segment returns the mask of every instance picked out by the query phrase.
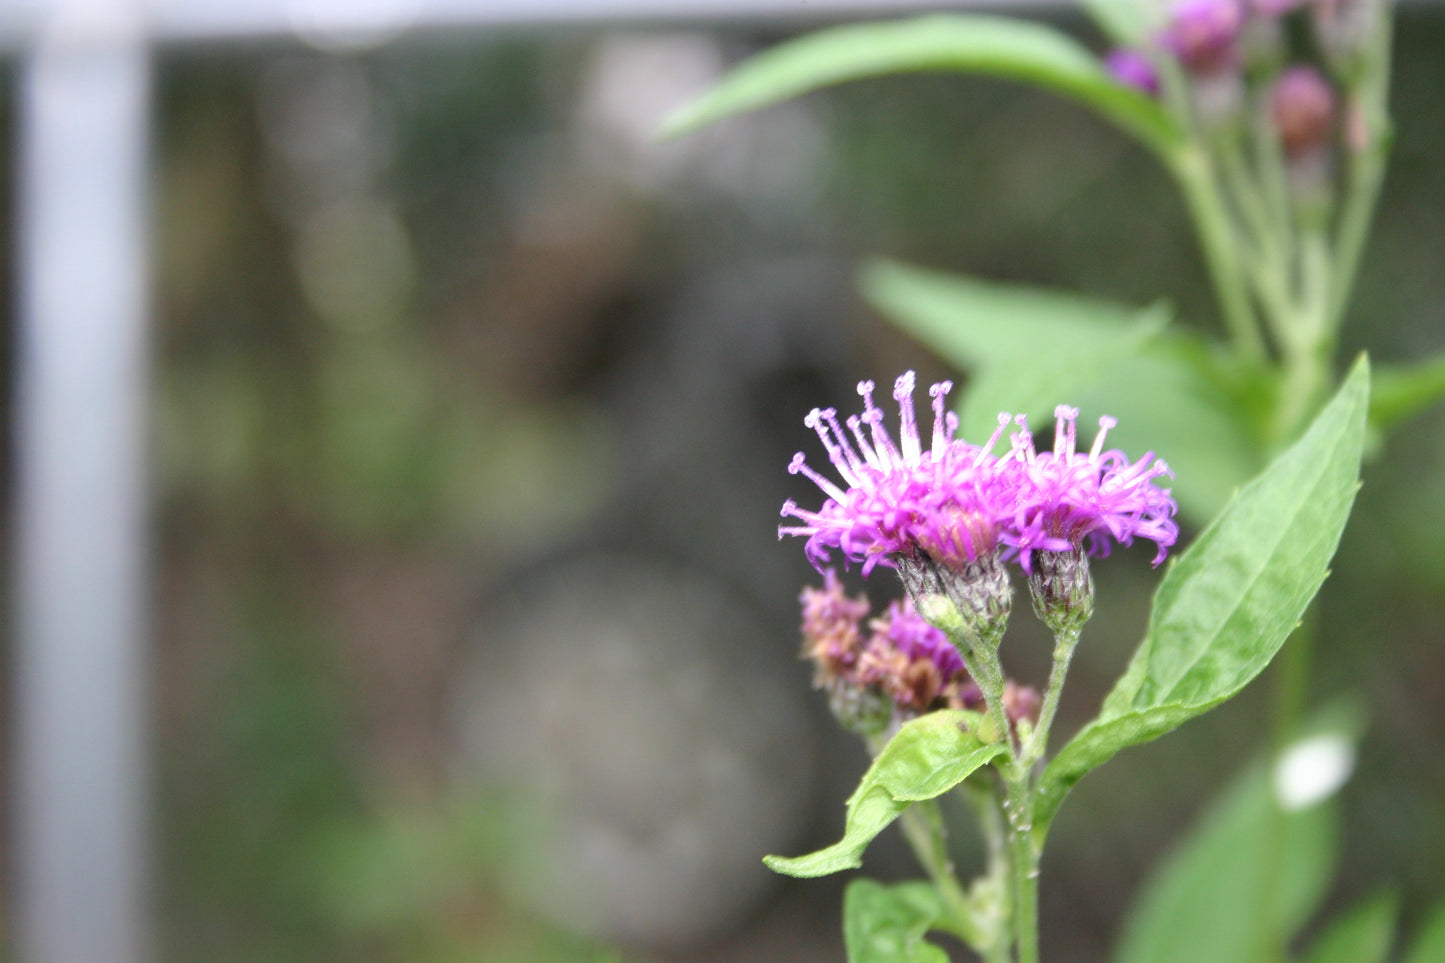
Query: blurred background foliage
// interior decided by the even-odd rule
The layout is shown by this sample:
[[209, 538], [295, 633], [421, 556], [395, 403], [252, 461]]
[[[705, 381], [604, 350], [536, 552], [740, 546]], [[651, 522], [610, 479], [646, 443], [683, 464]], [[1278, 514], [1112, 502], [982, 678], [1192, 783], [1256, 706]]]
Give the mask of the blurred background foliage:
[[[873, 254], [999, 280], [1033, 282], [1144, 305], [1167, 296], [1185, 319], [1208, 325], [1214, 311], [1181, 205], [1152, 159], [1080, 109], [1012, 84], [944, 77], [898, 78], [848, 86], [661, 146], [650, 139], [658, 120], [742, 55], [781, 40], [780, 32], [737, 26], [716, 29], [425, 35], [350, 53], [286, 46], [168, 51], [160, 59], [157, 145], [155, 722], [162, 956], [175, 960], [838, 960], [840, 880], [803, 884], [769, 874], [763, 852], [800, 852], [831, 839], [866, 754], [833, 726], [796, 655], [796, 592], [815, 577], [795, 546], [777, 546], [773, 522], [782, 499], [808, 490], [784, 471], [812, 405], [847, 401], [857, 378], [950, 372], [869, 310], [854, 290], [858, 264]], [[1355, 692], [1370, 716], [1360, 770], [1344, 797], [1344, 853], [1331, 909], [1397, 884], [1406, 930], [1445, 889], [1444, 772], [1445, 410], [1436, 407], [1378, 450], [1322, 604], [1315, 701]], [[1103, 959], [1142, 876], [1259, 741], [1263, 686], [1163, 741], [1130, 752], [1082, 784], [1056, 827], [1042, 896], [1045, 952], [1060, 963]], [[1413, 360], [1445, 349], [1445, 166], [1445, 14], [1425, 4], [1401, 12], [1393, 111], [1400, 133], [1341, 357], [1367, 347], [1380, 360]], [[1138, 638], [1155, 578], [1142, 551], [1098, 569], [1100, 601], [1060, 716], [1063, 731], [1090, 716]], [[1012, 675], [1042, 680], [1048, 643], [1021, 619], [1003, 650]], [[897, 843], [869, 852], [869, 875], [890, 879], [912, 871]], [[876, 603], [900, 593], [886, 577], [867, 584]]]

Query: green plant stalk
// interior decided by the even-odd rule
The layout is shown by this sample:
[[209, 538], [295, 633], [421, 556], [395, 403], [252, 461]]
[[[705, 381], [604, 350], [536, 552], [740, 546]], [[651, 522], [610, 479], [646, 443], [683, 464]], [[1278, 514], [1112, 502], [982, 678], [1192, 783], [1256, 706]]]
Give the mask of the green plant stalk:
[[1047, 749], [1048, 737], [1060, 700], [1067, 673], [1079, 640], [1083, 625], [1068, 627], [1056, 634], [1052, 668], [1040, 712], [1039, 719], [1023, 751], [1021, 767], [1027, 770], [1043, 756]]
[[1038, 880], [1042, 838], [1035, 835], [1032, 820], [1032, 793], [1028, 771], [1021, 771], [1015, 770], [1007, 775], [1006, 821], [1009, 845], [1014, 937], [1018, 963], [1039, 963], [1038, 919]]
[[1378, 12], [1369, 52], [1367, 73], [1361, 83], [1356, 108], [1359, 112], [1359, 121], [1365, 125], [1366, 142], [1350, 159], [1343, 209], [1337, 227], [1332, 261], [1334, 270], [1328, 310], [1331, 325], [1338, 326], [1348, 304], [1384, 177], [1392, 134], [1388, 112], [1388, 105], [1393, 18], [1389, 9]]
[[944, 928], [981, 954], [998, 941], [980, 927], [971, 908], [969, 900], [958, 880], [947, 846], [946, 835], [940, 810], [935, 800], [926, 800], [909, 805], [900, 818], [904, 835], [915, 855], [935, 886], [945, 910]]
[[[987, 869], [984, 877], [974, 883], [974, 891], [977, 895], [980, 885], [990, 886], [994, 899], [993, 912], [989, 920], [990, 942], [978, 950], [986, 963], [1012, 963], [1012, 948], [1009, 862], [1006, 831], [996, 795], [991, 789], [970, 781], [960, 785], [959, 790], [977, 814], [980, 833], [986, 848]], [[979, 900], [975, 899], [972, 904], [977, 912]]]
[[1259, 331], [1248, 289], [1235, 252], [1236, 237], [1218, 187], [1210, 158], [1200, 144], [1192, 143], [1167, 157], [1167, 164], [1180, 187], [1194, 223], [1210, 277], [1220, 303], [1223, 318], [1236, 350], [1249, 360], [1263, 360], [1266, 356], [1264, 343]]

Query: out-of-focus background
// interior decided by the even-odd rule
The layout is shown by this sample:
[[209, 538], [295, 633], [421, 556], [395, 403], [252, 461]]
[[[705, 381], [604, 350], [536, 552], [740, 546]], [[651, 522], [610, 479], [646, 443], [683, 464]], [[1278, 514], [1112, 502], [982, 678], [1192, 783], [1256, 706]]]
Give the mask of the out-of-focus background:
[[[1182, 207], [1153, 160], [1081, 109], [1012, 84], [939, 76], [858, 83], [659, 145], [654, 126], [738, 58], [823, 21], [789, 18], [420, 30], [356, 39], [301, 32], [285, 38], [167, 43], [153, 51], [150, 616], [148, 657], [152, 903], [157, 958], [178, 961], [837, 961], [842, 880], [790, 881], [763, 868], [763, 853], [799, 853], [832, 840], [866, 754], [832, 723], [796, 654], [797, 591], [818, 577], [774, 527], [785, 497], [816, 498], [784, 467], [811, 440], [801, 418], [815, 404], [848, 404], [858, 378], [951, 374], [862, 303], [852, 283], [859, 263], [877, 254], [996, 279], [1041, 283], [1141, 304], [1167, 296], [1186, 322], [1212, 326], [1213, 309]], [[1356, 694], [1371, 719], [1357, 776], [1344, 793], [1345, 842], [1335, 907], [1387, 883], [1400, 886], [1407, 928], [1444, 890], [1445, 736], [1445, 410], [1434, 409], [1378, 448], [1322, 605], [1312, 701]], [[1081, 784], [1057, 824], [1043, 874], [1043, 946], [1056, 962], [1102, 960], [1143, 874], [1259, 743], [1269, 701], [1263, 685], [1160, 742], [1130, 751]], [[1421, 3], [1400, 13], [1394, 106], [1399, 138], [1342, 354], [1406, 360], [1445, 349], [1445, 11]], [[1099, 597], [1061, 714], [1061, 735], [1091, 715], [1137, 640], [1156, 576], [1142, 550], [1096, 567]], [[1022, 609], [1003, 652], [1012, 674], [1039, 684], [1047, 670], [1045, 641]], [[19, 47], [0, 60], [0, 169], [15, 176]], [[20, 262], [14, 193], [1, 206], [0, 286], [13, 304]], [[915, 873], [891, 834], [867, 853], [866, 872], [889, 879]], [[865, 586], [877, 604], [900, 593], [882, 571]], [[1043, 12], [1099, 47], [1081, 16]], [[0, 785], [14, 785], [13, 753], [0, 754]], [[8, 384], [19, 374], [10, 314]], [[960, 824], [959, 861], [977, 849]]]

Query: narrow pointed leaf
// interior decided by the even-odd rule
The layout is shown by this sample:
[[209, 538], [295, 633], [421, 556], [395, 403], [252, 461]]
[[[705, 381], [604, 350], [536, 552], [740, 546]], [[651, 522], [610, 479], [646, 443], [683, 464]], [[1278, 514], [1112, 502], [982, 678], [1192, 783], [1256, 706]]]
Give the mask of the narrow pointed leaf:
[[1156, 593], [1146, 634], [1126, 671], [1105, 700], [1100, 715], [1080, 731], [1051, 762], [1041, 779], [1035, 814], [1036, 824], [1047, 824], [1072, 784], [1123, 748], [1153, 739], [1230, 698], [1263, 670], [1295, 627], [1324, 580], [1357, 492], [1369, 391], [1369, 367], [1363, 358], [1306, 433], [1235, 496], [1186, 553], [1171, 562]]
[[870, 879], [856, 879], [847, 886], [844, 898], [844, 936], [849, 963], [948, 963], [948, 956], [941, 948], [928, 942], [924, 937], [943, 915], [936, 889], [928, 882], [916, 881], [888, 886]]
[[975, 713], [948, 710], [931, 713], [905, 724], [875, 759], [847, 804], [844, 836], [837, 844], [798, 858], [767, 856], [763, 861], [776, 872], [799, 877], [816, 877], [860, 866], [862, 853], [873, 839], [915, 801], [930, 799], [950, 790], [1003, 751], [1003, 745], [982, 742], [963, 728], [978, 718]]
[[824, 87], [853, 80], [910, 72], [958, 71], [1001, 77], [1034, 84], [1084, 103], [1161, 154], [1170, 153], [1183, 139], [1183, 131], [1156, 101], [1115, 81], [1091, 52], [1070, 37], [1046, 25], [991, 15], [932, 15], [904, 21], [847, 25], [812, 33], [772, 49], [743, 63], [711, 91], [670, 117], [661, 130], [663, 137], [677, 136], [730, 116], [747, 112]]

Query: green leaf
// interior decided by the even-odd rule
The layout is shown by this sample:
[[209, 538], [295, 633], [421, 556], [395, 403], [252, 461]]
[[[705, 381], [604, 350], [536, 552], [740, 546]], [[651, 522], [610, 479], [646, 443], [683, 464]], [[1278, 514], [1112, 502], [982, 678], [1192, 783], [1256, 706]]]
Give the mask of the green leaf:
[[1304, 963], [1384, 963], [1393, 942], [1399, 901], [1392, 893], [1384, 893], [1358, 904], [1334, 922], [1318, 937], [1304, 957]]
[[1325, 894], [1337, 857], [1338, 817], [1332, 804], [1324, 803], [1286, 814], [1275, 802], [1266, 766], [1254, 765], [1213, 802], [1174, 851], [1161, 862], [1126, 919], [1114, 963], [1211, 963], [1259, 958], [1260, 946], [1280, 946], [1307, 920]]
[[1201, 523], [1214, 516], [1235, 490], [1262, 467], [1250, 429], [1239, 418], [1240, 401], [1210, 344], [1179, 330], [1163, 332], [1169, 312], [1161, 305], [1146, 310], [1028, 287], [993, 283], [879, 261], [864, 269], [860, 286], [867, 301], [952, 365], [971, 371], [961, 419], [963, 437], [979, 442], [992, 434], [1000, 411], [1026, 414], [1036, 426], [1048, 424], [1061, 401], [1080, 407], [1087, 421], [1104, 413], [1118, 418], [1110, 444], [1132, 452], [1155, 451], [1174, 468], [1173, 492], [1185, 515]]
[[1161, 9], [1164, 4], [1145, 0], [1084, 0], [1084, 6], [1092, 18], [1117, 46], [1141, 46], [1151, 33], [1161, 25]]
[[944, 914], [938, 896], [932, 884], [920, 880], [888, 886], [869, 879], [856, 879], [847, 886], [844, 898], [844, 933], [848, 963], [948, 963], [948, 956], [941, 948], [926, 941], [925, 935]]
[[1373, 428], [1385, 431], [1418, 413], [1445, 396], [1445, 354], [1415, 365], [1409, 366], [1382, 366], [1375, 374], [1370, 407], [1370, 421]]
[[963, 728], [978, 718], [976, 714], [958, 710], [942, 710], [905, 723], [875, 759], [847, 804], [844, 838], [832, 846], [798, 858], [767, 856], [763, 860], [773, 871], [797, 877], [816, 877], [860, 866], [862, 853], [874, 837], [898, 817], [912, 802], [930, 799], [948, 791], [1005, 750], [1002, 744], [984, 743]]
[[815, 32], [776, 47], [743, 63], [710, 92], [678, 111], [663, 124], [661, 136], [673, 137], [729, 117], [841, 82], [900, 73], [926, 71], [960, 71], [1002, 77], [1038, 85], [1087, 105], [1161, 154], [1169, 154], [1184, 141], [1184, 132], [1156, 101], [1115, 81], [1087, 49], [1063, 33], [1042, 24], [986, 15], [934, 15], [904, 21], [848, 25]]
[[1445, 900], [1435, 906], [1405, 958], [1404, 963], [1438, 963], [1445, 958]]
[[1233, 696], [1264, 669], [1296, 625], [1324, 581], [1357, 491], [1369, 389], [1369, 366], [1363, 357], [1334, 397], [1304, 435], [1235, 496], [1186, 553], [1172, 561], [1155, 595], [1148, 629], [1129, 666], [1105, 700], [1100, 715], [1080, 731], [1051, 762], [1041, 778], [1035, 812], [1036, 825], [1047, 825], [1067, 791], [1083, 776], [1125, 747], [1154, 739]]
[[1038, 417], [1048, 414], [1078, 387], [1092, 382], [1118, 357], [1132, 354], [1162, 331], [1170, 316], [1160, 305], [1143, 311], [1112, 303], [1022, 286], [1007, 285], [914, 268], [888, 261], [876, 261], [865, 268], [860, 279], [863, 296], [876, 308], [955, 367], [973, 371], [961, 421], [963, 436], [981, 441], [992, 433], [1001, 410]]

